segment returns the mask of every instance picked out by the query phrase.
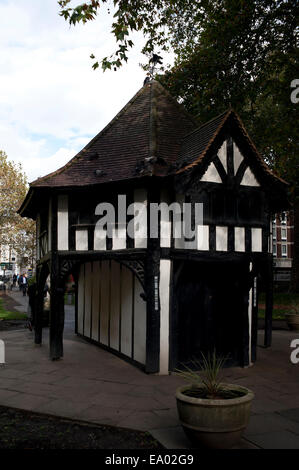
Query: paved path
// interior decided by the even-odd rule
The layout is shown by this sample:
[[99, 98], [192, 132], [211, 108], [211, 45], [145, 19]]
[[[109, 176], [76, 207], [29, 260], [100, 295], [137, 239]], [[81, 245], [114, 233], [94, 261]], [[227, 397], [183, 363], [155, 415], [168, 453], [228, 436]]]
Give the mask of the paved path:
[[[73, 307], [67, 307], [64, 346], [64, 360], [52, 362], [48, 358], [48, 330], [44, 329], [44, 341], [42, 347], [38, 347], [33, 344], [33, 334], [25, 329], [14, 331], [0, 332], [6, 348], [6, 366], [0, 368], [0, 404], [40, 412], [98, 423], [149, 431], [167, 448], [186, 449], [189, 445], [179, 425], [174, 394], [177, 387], [184, 382], [174, 375], [166, 376], [148, 375], [114, 355], [80, 339], [74, 333], [74, 314]], [[240, 444], [240, 448], [299, 449], [299, 364], [295, 365], [290, 362], [290, 343], [292, 339], [299, 338], [299, 334], [286, 331], [274, 331], [273, 336], [273, 347], [269, 349], [258, 347], [258, 361], [254, 366], [246, 369], [237, 368], [225, 369], [224, 375], [228, 381], [250, 387], [255, 393], [251, 421]], [[21, 301], [20, 295], [14, 294], [16, 301]]]
[[28, 296], [23, 296], [23, 294], [17, 287], [12, 290], [7, 289], [4, 293], [13, 299], [15, 303], [14, 308], [16, 310], [22, 313], [27, 313], [28, 301]]

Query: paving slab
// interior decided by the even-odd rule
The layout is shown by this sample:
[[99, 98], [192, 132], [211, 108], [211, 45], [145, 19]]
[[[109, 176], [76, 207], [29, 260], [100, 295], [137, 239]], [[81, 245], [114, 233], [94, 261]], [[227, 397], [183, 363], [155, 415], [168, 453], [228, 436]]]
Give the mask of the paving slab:
[[284, 429], [283, 431], [272, 431], [262, 434], [250, 435], [250, 442], [264, 449], [299, 449], [299, 437], [293, 433]]
[[283, 411], [278, 412], [280, 416], [287, 418], [287, 419], [296, 422], [294, 423], [299, 423], [299, 407], [295, 409], [290, 409]]
[[[153, 437], [157, 440], [167, 449], [172, 449], [176, 450], [183, 449], [187, 449], [191, 450], [195, 448], [189, 442], [181, 426], [172, 427], [152, 430], [150, 432]], [[240, 442], [233, 449], [261, 449], [259, 447], [248, 440], [243, 438], [241, 438]]]
[[274, 431], [284, 431], [284, 430], [295, 433], [295, 434], [299, 434], [299, 421], [296, 422], [288, 417], [284, 417], [277, 413], [265, 413], [261, 415], [255, 415], [251, 416], [249, 424], [244, 434], [245, 436], [249, 438], [253, 435], [263, 434]]
[[[109, 424], [151, 432], [167, 448], [186, 448], [186, 439], [179, 422], [176, 409], [175, 391], [177, 387], [185, 383], [182, 378], [173, 374], [166, 376], [148, 375], [113, 354], [85, 341], [74, 334], [74, 309], [70, 305], [66, 309], [67, 322], [64, 337], [64, 359], [54, 362], [49, 360], [49, 340], [47, 327], [43, 331], [43, 343], [41, 347], [35, 347], [33, 340], [33, 333], [26, 330], [0, 332], [0, 338], [5, 341], [7, 364], [0, 369], [0, 404], [60, 416], [103, 424]], [[299, 364], [295, 365], [290, 362], [290, 343], [299, 333], [277, 330], [273, 332], [273, 346], [266, 349], [262, 347], [263, 337], [259, 331], [258, 361], [251, 367], [245, 369], [239, 368], [224, 369], [223, 374], [226, 381], [246, 386], [254, 391], [255, 395], [250, 423], [239, 448], [297, 448], [299, 412]]]

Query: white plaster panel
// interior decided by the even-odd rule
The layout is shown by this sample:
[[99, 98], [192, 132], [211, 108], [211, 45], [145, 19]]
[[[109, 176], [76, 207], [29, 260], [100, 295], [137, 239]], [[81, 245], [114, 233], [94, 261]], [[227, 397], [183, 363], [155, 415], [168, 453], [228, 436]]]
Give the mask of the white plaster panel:
[[217, 154], [227, 174], [227, 141], [225, 140], [219, 150]]
[[101, 279], [100, 278], [101, 274], [100, 267], [100, 261], [95, 261], [97, 262], [93, 262], [92, 283], [92, 323], [91, 327], [92, 335], [92, 339], [99, 342], [99, 323], [100, 301], [100, 283]]
[[240, 184], [242, 185], [255, 187], [259, 187], [260, 185], [256, 179], [250, 168], [248, 167], [245, 172], [242, 180]]
[[90, 262], [89, 262], [85, 264], [85, 306], [84, 327], [84, 336], [88, 337], [89, 339], [91, 336], [91, 305], [92, 283], [92, 267]]
[[238, 147], [235, 143], [233, 143], [233, 147], [234, 165], [234, 174], [236, 175], [240, 165], [244, 159]]
[[126, 227], [119, 227], [118, 229], [114, 228], [113, 230], [112, 228], [112, 249], [115, 250], [126, 249]]
[[[181, 236], [180, 238], [176, 238], [175, 236], [174, 244], [175, 248], [180, 249], [184, 249], [185, 247], [185, 239], [184, 239], [182, 223], [181, 224]], [[183, 204], [185, 201], [185, 195], [183, 194], [176, 194], [176, 202], [180, 204], [181, 205], [181, 209], [182, 211]], [[174, 231], [174, 235], [176, 233], [175, 229]]]
[[245, 252], [245, 228], [243, 227], [235, 227], [234, 232], [235, 230], [235, 251], [240, 252]]
[[107, 238], [107, 234], [106, 230], [102, 229], [96, 228], [94, 232], [94, 250], [97, 250], [106, 251], [107, 247], [107, 241], [106, 236]]
[[128, 269], [122, 266], [121, 275], [121, 352], [127, 356], [131, 357], [132, 353], [132, 307], [133, 293], [132, 291], [133, 287], [133, 283], [132, 272]]
[[222, 181], [217, 169], [216, 168], [213, 162], [211, 162], [208, 167], [204, 175], [202, 176], [201, 181], [206, 182], [222, 183]]
[[262, 252], [262, 229], [260, 228], [253, 228], [251, 229], [252, 245], [252, 251], [255, 252]]
[[83, 263], [80, 267], [79, 277], [78, 284], [78, 315], [77, 326], [78, 332], [79, 334], [83, 334], [84, 315], [85, 301], [84, 303], [85, 287], [85, 267]]
[[108, 335], [109, 319], [110, 297], [110, 270], [109, 261], [103, 261], [101, 264], [101, 291], [100, 324], [100, 342], [105, 345], [108, 345]]
[[76, 244], [76, 250], [81, 251], [87, 251], [88, 249], [88, 232], [87, 230], [77, 229], [76, 232], [76, 236], [75, 240]]
[[60, 195], [58, 196], [57, 219], [57, 244], [58, 250], [68, 250], [69, 245], [68, 244], [69, 231], [68, 214], [68, 195]]
[[209, 249], [209, 226], [207, 225], [198, 225], [197, 228], [197, 249], [199, 250], [208, 251]]
[[111, 260], [111, 285], [110, 308], [110, 347], [116, 350], [119, 350], [119, 340], [120, 328], [119, 330], [120, 322], [120, 307], [121, 309], [120, 300], [120, 290], [121, 286], [120, 271], [120, 264]]
[[137, 217], [135, 217], [134, 230], [134, 244], [135, 248], [147, 248], [147, 210], [138, 211], [138, 205], [142, 204], [146, 210], [147, 206], [147, 192], [144, 188], [134, 190], [134, 203], [136, 203], [136, 208], [135, 213]]
[[169, 304], [170, 284], [171, 264], [171, 260], [160, 260], [160, 284], [159, 288], [160, 302], [160, 368], [159, 373], [162, 375], [168, 374], [169, 368]]
[[220, 226], [216, 226], [216, 250], [219, 251], [227, 251], [228, 247], [228, 228], [226, 227]]

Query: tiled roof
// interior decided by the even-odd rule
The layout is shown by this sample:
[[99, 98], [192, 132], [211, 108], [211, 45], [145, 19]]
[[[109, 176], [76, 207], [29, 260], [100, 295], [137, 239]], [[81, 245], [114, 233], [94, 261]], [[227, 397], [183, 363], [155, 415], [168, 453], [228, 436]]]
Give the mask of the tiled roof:
[[185, 136], [182, 142], [179, 157], [177, 163], [177, 167], [181, 169], [177, 172], [183, 171], [191, 166], [193, 166], [199, 162], [205, 154], [216, 136], [222, 127], [230, 113], [230, 110], [229, 110], [204, 124], [191, 133]]
[[284, 184], [288, 184], [277, 175], [273, 173], [260, 154], [248, 134], [239, 116], [233, 109], [229, 109], [203, 125], [184, 137], [182, 141], [180, 154], [177, 163], [177, 169], [176, 173], [180, 174], [197, 166], [204, 162], [204, 158], [212, 147], [212, 153], [214, 152], [213, 146], [216, 142], [221, 132], [228, 130], [232, 133], [238, 132], [239, 138], [241, 137], [243, 142], [250, 151], [252, 158], [252, 163], [258, 170], [261, 175], [269, 179], [269, 177]]
[[31, 188], [20, 210], [28, 203], [31, 192], [34, 188], [53, 188], [82, 187], [116, 181], [132, 180], [146, 176], [163, 176], [173, 174], [181, 174], [198, 166], [203, 170], [209, 159], [221, 144], [225, 132], [234, 133], [241, 140], [241, 144], [248, 150], [252, 163], [263, 180], [270, 185], [274, 182], [286, 183], [273, 174], [260, 155], [249, 137], [239, 116], [231, 109], [225, 112], [199, 127], [197, 122], [156, 80], [145, 84], [129, 102], [103, 130], [81, 151], [63, 167], [54, 172], [31, 183]]
[[157, 81], [151, 81], [143, 86], [139, 91], [109, 124], [81, 151], [63, 167], [56, 171], [31, 183], [31, 187], [58, 187], [81, 186], [141, 177], [147, 175], [165, 175], [177, 160], [179, 155], [182, 138], [196, 128], [198, 124], [195, 119], [182, 108]]

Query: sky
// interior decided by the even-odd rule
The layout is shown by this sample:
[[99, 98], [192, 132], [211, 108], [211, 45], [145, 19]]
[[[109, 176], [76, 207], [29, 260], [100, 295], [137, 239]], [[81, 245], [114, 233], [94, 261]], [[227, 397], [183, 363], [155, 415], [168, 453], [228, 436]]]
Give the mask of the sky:
[[69, 24], [59, 15], [59, 7], [56, 0], [0, 0], [0, 150], [5, 151], [9, 159], [21, 163], [29, 182], [61, 167], [79, 151], [109, 122], [143, 85], [145, 73], [138, 64], [145, 59], [140, 53], [142, 39], [140, 35], [133, 38], [137, 46], [131, 54], [129, 62], [117, 72], [111, 71], [92, 70], [91, 52], [99, 59], [115, 51], [115, 41], [110, 32], [111, 15], [105, 13], [94, 22], [70, 28]]

